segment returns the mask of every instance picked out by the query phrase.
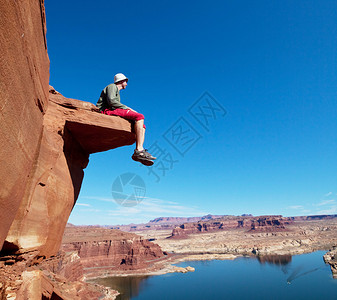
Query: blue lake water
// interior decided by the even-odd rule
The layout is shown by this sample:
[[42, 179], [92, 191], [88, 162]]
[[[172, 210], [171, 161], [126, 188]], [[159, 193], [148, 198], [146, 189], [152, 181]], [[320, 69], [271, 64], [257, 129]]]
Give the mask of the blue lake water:
[[183, 274], [179, 273], [173, 273], [156, 276], [118, 277], [103, 278], [95, 280], [95, 282], [118, 290], [122, 293], [117, 299], [121, 300], [160, 299], [245, 299], [321, 299], [337, 299], [337, 279], [333, 279], [329, 266], [324, 263], [323, 256], [327, 251], [318, 251], [313, 253], [294, 256], [272, 256], [263, 260], [252, 258], [242, 257], [232, 261], [228, 260], [198, 261], [180, 263], [179, 266], [192, 266], [196, 271]]

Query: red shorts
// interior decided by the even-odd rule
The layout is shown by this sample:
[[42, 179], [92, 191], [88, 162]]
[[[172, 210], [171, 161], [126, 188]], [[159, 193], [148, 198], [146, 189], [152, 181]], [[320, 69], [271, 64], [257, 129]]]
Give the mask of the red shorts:
[[[106, 109], [100, 112], [107, 115], [113, 115], [122, 117], [128, 120], [136, 121], [144, 119], [144, 115], [136, 112], [129, 109], [116, 109], [112, 110]], [[145, 124], [143, 127], [146, 128]]]

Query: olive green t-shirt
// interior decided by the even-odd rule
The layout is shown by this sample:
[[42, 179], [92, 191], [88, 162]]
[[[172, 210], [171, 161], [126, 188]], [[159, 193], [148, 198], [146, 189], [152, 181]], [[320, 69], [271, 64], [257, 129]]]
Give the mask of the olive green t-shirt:
[[98, 99], [96, 106], [100, 109], [98, 110], [102, 111], [106, 109], [110, 109], [113, 110], [118, 108], [123, 109], [128, 109], [130, 108], [124, 105], [120, 102], [120, 98], [119, 91], [116, 85], [112, 83], [104, 88], [101, 93], [99, 100]]

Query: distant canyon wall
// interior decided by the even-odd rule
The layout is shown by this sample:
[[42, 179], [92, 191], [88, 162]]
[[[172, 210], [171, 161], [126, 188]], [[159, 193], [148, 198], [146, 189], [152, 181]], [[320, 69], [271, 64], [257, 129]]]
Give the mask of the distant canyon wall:
[[268, 232], [273, 231], [281, 231], [285, 229], [285, 225], [289, 224], [294, 221], [290, 218], [279, 216], [270, 216], [248, 217], [241, 217], [229, 216], [213, 220], [205, 221], [200, 221], [196, 223], [186, 223], [179, 226], [173, 229], [171, 237], [175, 238], [180, 237], [185, 237], [186, 235], [205, 232], [213, 232], [217, 231], [233, 229], [238, 228], [245, 228], [250, 231]]

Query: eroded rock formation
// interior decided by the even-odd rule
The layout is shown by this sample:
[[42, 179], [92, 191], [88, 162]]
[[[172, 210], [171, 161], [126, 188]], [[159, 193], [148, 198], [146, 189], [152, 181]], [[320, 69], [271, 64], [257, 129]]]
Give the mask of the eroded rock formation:
[[286, 229], [286, 225], [292, 223], [293, 221], [289, 218], [285, 218], [281, 216], [262, 216], [257, 218], [253, 218], [251, 221], [251, 231], [260, 231], [264, 232], [277, 231], [281, 231]]
[[38, 270], [34, 270], [30, 271], [24, 271], [22, 274], [22, 283], [16, 295], [16, 299], [38, 300], [39, 299], [56, 299], [60, 300], [64, 299], [79, 300], [86, 300], [97, 299], [108, 300], [115, 299], [118, 294], [118, 292], [102, 286], [89, 284], [79, 281], [72, 282], [63, 277], [58, 276], [51, 272]]
[[204, 221], [200, 221], [196, 223], [186, 223], [179, 226], [173, 229], [172, 233], [172, 237], [176, 238], [179, 237], [185, 237], [189, 234], [199, 233], [206, 232], [212, 232], [225, 230], [239, 228], [246, 228], [252, 231], [261, 231], [266, 232], [284, 230], [286, 225], [291, 223], [294, 221], [290, 218], [286, 218], [281, 216], [267, 216], [253, 217], [247, 216], [241, 217], [231, 216], [227, 216], [214, 220]]
[[80, 258], [86, 277], [97, 277], [108, 272], [112, 272], [118, 270], [134, 270], [147, 268], [153, 261], [163, 258], [165, 255], [157, 244], [148, 241], [135, 234], [116, 230], [88, 227], [67, 227], [64, 236], [62, 244], [62, 250], [67, 252], [72, 251], [76, 251]]
[[102, 286], [89, 284], [82, 281], [84, 277], [83, 272], [83, 267], [77, 252], [72, 252], [66, 253], [61, 251], [59, 254], [51, 258], [44, 260], [38, 264], [35, 263], [35, 253], [26, 253], [19, 256], [15, 255], [6, 257], [1, 257], [0, 264], [0, 291], [1, 299], [21, 299], [25, 300], [56, 299], [85, 299], [89, 300], [94, 299], [114, 299], [118, 292]]

